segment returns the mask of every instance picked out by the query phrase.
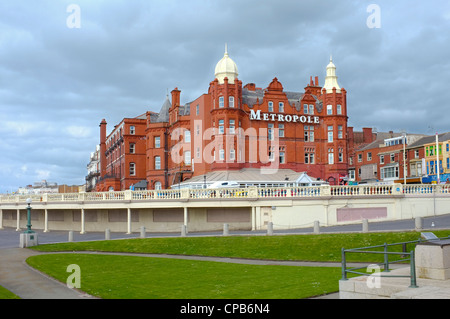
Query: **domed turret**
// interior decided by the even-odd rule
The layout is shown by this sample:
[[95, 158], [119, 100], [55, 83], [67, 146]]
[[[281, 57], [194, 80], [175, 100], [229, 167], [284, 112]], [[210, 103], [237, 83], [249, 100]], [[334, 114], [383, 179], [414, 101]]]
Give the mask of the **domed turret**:
[[217, 64], [215, 68], [215, 78], [217, 78], [219, 82], [219, 84], [223, 84], [224, 82], [224, 78], [227, 77], [229, 82], [230, 83], [234, 83], [235, 78], [237, 78], [238, 74], [238, 70], [237, 66], [233, 60], [229, 57], [227, 50], [227, 46], [225, 46], [225, 51], [224, 56]]
[[336, 71], [336, 67], [333, 62], [331, 55], [330, 57], [330, 61], [328, 65], [327, 64], [325, 83], [323, 87], [324, 88], [325, 88], [327, 93], [331, 93], [333, 92], [333, 88], [336, 88], [336, 92], [339, 93], [341, 92], [340, 87], [338, 84], [337, 80]]

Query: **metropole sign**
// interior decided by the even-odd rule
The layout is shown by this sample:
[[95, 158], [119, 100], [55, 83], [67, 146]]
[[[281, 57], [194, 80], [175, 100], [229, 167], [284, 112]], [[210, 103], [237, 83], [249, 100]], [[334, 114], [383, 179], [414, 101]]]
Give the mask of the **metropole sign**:
[[250, 110], [250, 120], [274, 121], [283, 122], [291, 122], [295, 123], [298, 122], [300, 123], [319, 124], [321, 119], [317, 116], [293, 115], [287, 114], [265, 113], [261, 113], [261, 110], [253, 111], [255, 110]]

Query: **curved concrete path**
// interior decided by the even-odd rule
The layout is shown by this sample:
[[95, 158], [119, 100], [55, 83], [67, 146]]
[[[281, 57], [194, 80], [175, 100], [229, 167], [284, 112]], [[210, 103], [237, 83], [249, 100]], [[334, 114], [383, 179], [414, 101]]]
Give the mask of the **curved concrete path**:
[[94, 298], [86, 294], [75, 289], [69, 289], [66, 285], [51, 278], [34, 269], [26, 264], [25, 260], [29, 257], [40, 253], [29, 249], [15, 248], [8, 248], [4, 249], [0, 249], [0, 285], [7, 289], [18, 296], [23, 299], [77, 299]]

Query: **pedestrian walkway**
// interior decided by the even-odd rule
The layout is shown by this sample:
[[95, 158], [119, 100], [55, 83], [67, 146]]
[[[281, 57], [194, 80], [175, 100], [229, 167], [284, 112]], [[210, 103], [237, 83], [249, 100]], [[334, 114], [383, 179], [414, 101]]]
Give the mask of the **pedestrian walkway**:
[[23, 299], [75, 299], [92, 298], [92, 297], [75, 289], [69, 289], [66, 285], [55, 280], [39, 272], [26, 264], [25, 260], [30, 257], [41, 253], [29, 249], [15, 248], [8, 248], [4, 249], [0, 249], [0, 285]]

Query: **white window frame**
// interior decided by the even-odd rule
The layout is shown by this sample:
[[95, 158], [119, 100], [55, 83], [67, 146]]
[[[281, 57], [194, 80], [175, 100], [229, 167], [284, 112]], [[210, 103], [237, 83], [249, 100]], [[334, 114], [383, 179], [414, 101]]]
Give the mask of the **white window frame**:
[[189, 165], [187, 166], [191, 165], [191, 159], [192, 161], [191, 155], [191, 151], [187, 150], [189, 151], [185, 151], [184, 154], [184, 161], [185, 165]]
[[285, 153], [284, 151], [280, 151], [279, 154], [279, 162], [280, 164], [284, 164], [286, 161], [285, 157]]
[[278, 124], [279, 133], [279, 137], [284, 137], [284, 124]]
[[328, 153], [328, 164], [332, 165], [333, 163], [334, 165], [334, 154], [335, 153], [332, 152]]
[[160, 136], [155, 136], [154, 139], [154, 148], [159, 148], [161, 147], [160, 140]]
[[229, 134], [235, 134], [235, 121], [234, 119], [230, 119], [229, 122]]
[[185, 130], [184, 135], [184, 139], [185, 143], [190, 143], [191, 141], [191, 137], [190, 130]]
[[274, 139], [274, 124], [272, 123], [268, 123], [268, 140], [273, 141]]
[[235, 149], [230, 149], [230, 160], [233, 161], [236, 159]]
[[134, 162], [130, 162], [132, 163], [129, 163], [129, 172], [130, 176], [136, 176], [136, 164]]
[[155, 156], [154, 159], [154, 164], [155, 170], [160, 170], [161, 168], [161, 157], [159, 156]]
[[304, 104], [303, 108], [303, 112], [304, 114], [308, 114], [309, 112], [308, 104]]
[[230, 108], [234, 108], [235, 107], [234, 102], [234, 96], [229, 96], [229, 106]]
[[333, 141], [333, 126], [329, 126], [327, 127], [328, 135], [328, 143], [332, 143]]
[[218, 133], [220, 134], [224, 134], [224, 121], [223, 119], [219, 119], [219, 126]]
[[332, 109], [332, 105], [328, 104], [330, 105], [327, 105], [327, 115], [332, 115], [333, 114]]

